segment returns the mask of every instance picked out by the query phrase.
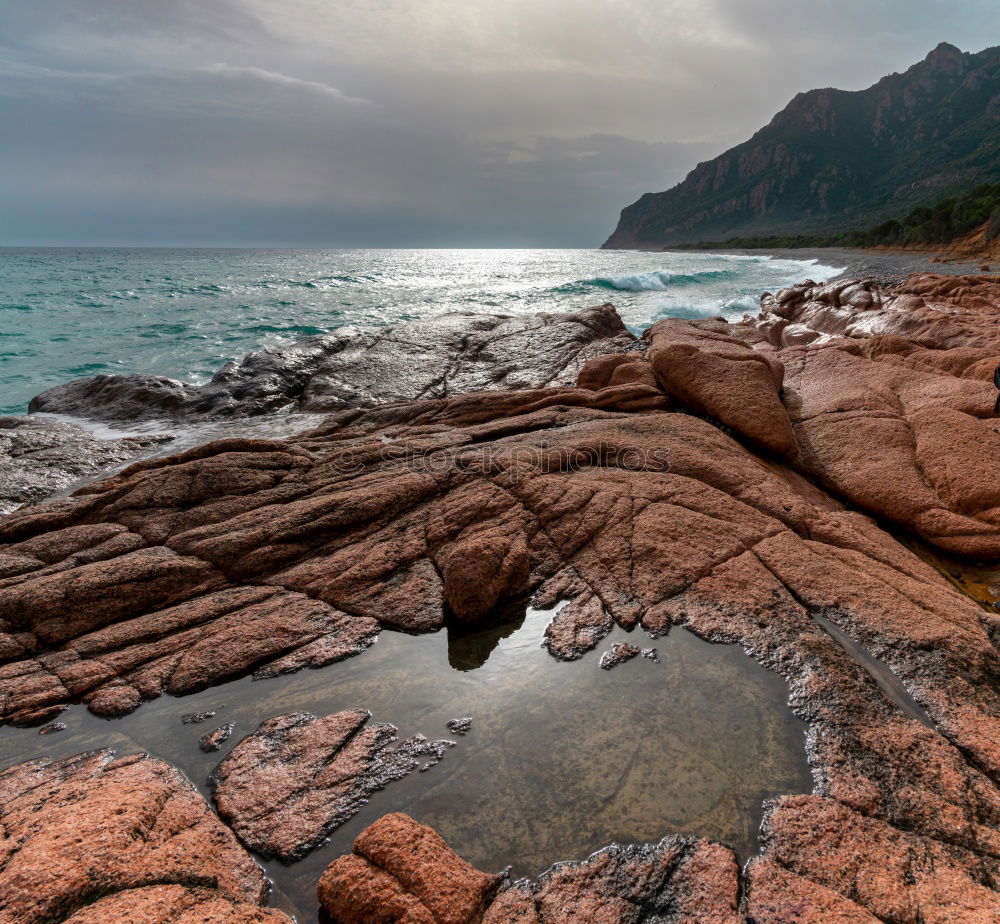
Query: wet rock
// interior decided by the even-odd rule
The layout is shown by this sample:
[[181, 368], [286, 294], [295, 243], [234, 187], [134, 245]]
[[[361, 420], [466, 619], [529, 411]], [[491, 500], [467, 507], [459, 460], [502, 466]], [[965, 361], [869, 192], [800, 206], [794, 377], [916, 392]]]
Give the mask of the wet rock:
[[218, 751], [222, 746], [230, 737], [236, 724], [231, 722], [212, 730], [199, 738], [199, 746], [202, 751], [208, 753]]
[[199, 724], [204, 722], [213, 717], [218, 713], [216, 708], [211, 710], [183, 714], [180, 721], [184, 724]]
[[[46, 720], [72, 700], [83, 699], [93, 712], [111, 717], [133, 711], [142, 701], [165, 692], [180, 695], [249, 673], [264, 677], [304, 667], [330, 664], [364, 650], [377, 636], [378, 625], [371, 619], [353, 618], [321, 602], [273, 588], [232, 588], [199, 596], [196, 582], [187, 588], [193, 599], [163, 609], [126, 606], [129, 595], [113, 596], [114, 569], [108, 569], [110, 625], [81, 633], [56, 651], [45, 652], [38, 623], [35, 632], [7, 632], [9, 651], [39, 656], [0, 665], [0, 708], [6, 720], [26, 724]], [[18, 584], [24, 595], [16, 599], [34, 600], [34, 587]], [[180, 582], [196, 569], [184, 567], [177, 575]], [[12, 700], [4, 694], [19, 689], [23, 694]], [[72, 580], [74, 569], [56, 573]], [[0, 651], [6, 638], [0, 625]], [[146, 590], [157, 588], [147, 577]], [[169, 602], [169, 592], [156, 599]]]
[[115, 759], [112, 751], [96, 751], [59, 761], [41, 760], [21, 764], [0, 773], [0, 826], [4, 832], [0, 855], [0, 921], [4, 924], [45, 924], [61, 920], [77, 924], [109, 924], [125, 920], [164, 924], [210, 920], [219, 924], [291, 924], [283, 913], [262, 908], [268, 886], [262, 871], [179, 772], [160, 761], [144, 755]]
[[640, 655], [640, 649], [637, 647], [628, 643], [619, 642], [612, 645], [610, 649], [603, 654], [599, 662], [601, 669], [610, 670], [627, 661]]
[[534, 882], [519, 882], [498, 896], [485, 915], [483, 924], [568, 924], [585, 920], [597, 924], [630, 924], [646, 920], [668, 920], [692, 924], [709, 921], [724, 924], [738, 923], [739, 869], [735, 855], [726, 847], [709, 841], [672, 836], [655, 845], [613, 845], [598, 852], [582, 863], [560, 863]]
[[546, 628], [543, 644], [559, 660], [576, 660], [595, 647], [613, 628], [614, 620], [598, 596], [588, 593], [583, 594], [560, 607]]
[[635, 342], [612, 306], [606, 305], [571, 314], [544, 314], [514, 317], [464, 312], [401, 324], [367, 334], [347, 327], [325, 335], [310, 337], [284, 348], [251, 353], [240, 362], [227, 364], [205, 385], [197, 386], [151, 375], [102, 375], [57, 386], [33, 398], [30, 410], [71, 414], [95, 419], [126, 421], [161, 418], [241, 417], [294, 409], [310, 412], [323, 412], [399, 400], [446, 396], [489, 389], [533, 389], [549, 385], [572, 384], [581, 365], [592, 356], [619, 351]]
[[450, 720], [446, 723], [447, 727], [452, 733], [460, 736], [464, 736], [471, 730], [472, 724], [472, 717], [461, 718]]
[[853, 901], [817, 883], [804, 878], [769, 860], [758, 860], [750, 866], [747, 878], [746, 908], [752, 909], [752, 921], [756, 924], [785, 924], [790, 921], [817, 922], [856, 922], [860, 924], [878, 924], [880, 919], [870, 914]]
[[385, 723], [367, 724], [370, 714], [363, 710], [351, 710], [320, 718], [307, 713], [290, 713], [267, 720], [251, 735], [239, 742], [212, 773], [213, 796], [220, 815], [246, 846], [264, 856], [291, 860], [300, 858], [356, 812], [375, 791], [419, 768], [425, 758], [436, 764], [451, 743], [415, 736], [396, 746], [396, 728]]
[[641, 656], [656, 663], [659, 663], [659, 659], [656, 648], [644, 648], [641, 651]]
[[46, 736], [66, 730], [67, 726], [64, 722], [53, 722], [44, 726], [43, 726], [38, 729], [38, 735]]
[[0, 417], [0, 515], [7, 514], [26, 504], [36, 503], [86, 478], [112, 469], [150, 447], [168, 441], [168, 436], [148, 436], [117, 439], [103, 439], [78, 426], [49, 418], [28, 416], [24, 417]]
[[455, 854], [434, 830], [400, 812], [384, 816], [364, 830], [355, 840], [353, 853], [339, 858], [328, 866], [318, 884], [318, 897], [321, 906], [332, 919], [345, 924], [368, 924], [373, 921], [404, 922], [411, 924], [479, 924], [486, 906], [502, 878], [478, 871]]

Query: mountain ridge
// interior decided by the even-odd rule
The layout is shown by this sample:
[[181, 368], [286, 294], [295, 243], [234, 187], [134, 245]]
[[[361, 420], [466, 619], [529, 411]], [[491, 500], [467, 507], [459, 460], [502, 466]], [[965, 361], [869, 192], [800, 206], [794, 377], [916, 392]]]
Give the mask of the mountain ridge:
[[607, 248], [658, 247], [732, 236], [822, 231], [830, 233], [874, 222], [932, 198], [961, 192], [977, 184], [1000, 180], [1000, 45], [970, 54], [944, 42], [904, 72], [889, 74], [865, 90], [815, 89], [800, 93], [748, 140], [695, 167], [680, 184], [663, 192], [645, 194], [622, 211], [618, 226], [603, 246]]

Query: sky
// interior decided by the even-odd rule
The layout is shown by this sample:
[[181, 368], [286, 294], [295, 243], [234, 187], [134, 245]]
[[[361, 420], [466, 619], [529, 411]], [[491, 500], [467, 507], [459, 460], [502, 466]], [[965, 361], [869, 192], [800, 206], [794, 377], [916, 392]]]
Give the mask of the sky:
[[599, 245], [615, 226], [619, 210], [644, 192], [670, 188], [698, 163], [749, 137], [800, 91], [827, 85], [858, 90], [921, 59], [942, 40], [971, 52], [1000, 42], [1000, 3], [991, 0], [352, 0], [0, 0], [0, 245], [374, 246], [590, 247]]

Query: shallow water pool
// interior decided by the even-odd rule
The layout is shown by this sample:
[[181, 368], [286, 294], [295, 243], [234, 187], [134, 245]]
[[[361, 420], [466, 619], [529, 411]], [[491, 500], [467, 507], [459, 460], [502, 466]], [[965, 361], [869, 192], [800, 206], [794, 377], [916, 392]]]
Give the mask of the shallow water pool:
[[[401, 738], [417, 733], [456, 741], [438, 765], [389, 785], [306, 859], [288, 866], [275, 861], [264, 864], [275, 885], [272, 903], [309, 922], [316, 920], [315, 884], [326, 864], [349, 849], [359, 830], [387, 812], [401, 810], [436, 828], [458, 853], [483, 870], [498, 871], [509, 865], [515, 876], [535, 876], [559, 860], [582, 859], [609, 842], [653, 842], [670, 833], [691, 833], [727, 842], [745, 859], [756, 851], [763, 800], [782, 793], [810, 791], [812, 783], [805, 757], [805, 724], [788, 709], [786, 684], [735, 647], [709, 644], [682, 629], [656, 641], [617, 629], [596, 649], [578, 662], [558, 662], [539, 646], [550, 614], [522, 606], [504, 612], [491, 627], [474, 631], [451, 629], [419, 637], [385, 631], [371, 650], [340, 664], [268, 680], [240, 680], [183, 698], [161, 697], [121, 720], [103, 720], [76, 705], [59, 717], [69, 728], [44, 738], [33, 729], [0, 728], [2, 766], [45, 755], [57, 757], [108, 745], [122, 753], [149, 752], [179, 767], [208, 796], [207, 776], [229, 749], [264, 720], [282, 712], [309, 711], [320, 715], [357, 706], [398, 727]], [[599, 656], [616, 640], [657, 647], [658, 663], [640, 656], [609, 671], [599, 668]], [[237, 727], [223, 751], [204, 755], [197, 746], [200, 735], [228, 721]], [[202, 724], [181, 724], [182, 714], [217, 708], [217, 715]], [[445, 723], [463, 716], [473, 718], [466, 736], [451, 735]]]

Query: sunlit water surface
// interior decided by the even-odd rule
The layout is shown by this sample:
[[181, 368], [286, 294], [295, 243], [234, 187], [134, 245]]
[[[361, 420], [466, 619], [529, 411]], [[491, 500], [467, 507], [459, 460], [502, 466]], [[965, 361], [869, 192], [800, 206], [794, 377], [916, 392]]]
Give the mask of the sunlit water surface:
[[756, 309], [760, 293], [810, 277], [820, 282], [840, 270], [811, 261], [699, 253], [647, 253], [589, 250], [292, 250], [0, 249], [0, 413], [23, 413], [30, 398], [44, 389], [72, 379], [103, 373], [145, 372], [195, 382], [205, 381], [225, 362], [262, 347], [280, 345], [349, 324], [365, 329], [455, 311], [518, 314], [574, 310], [611, 300], [635, 333], [659, 317], [739, 316]]

